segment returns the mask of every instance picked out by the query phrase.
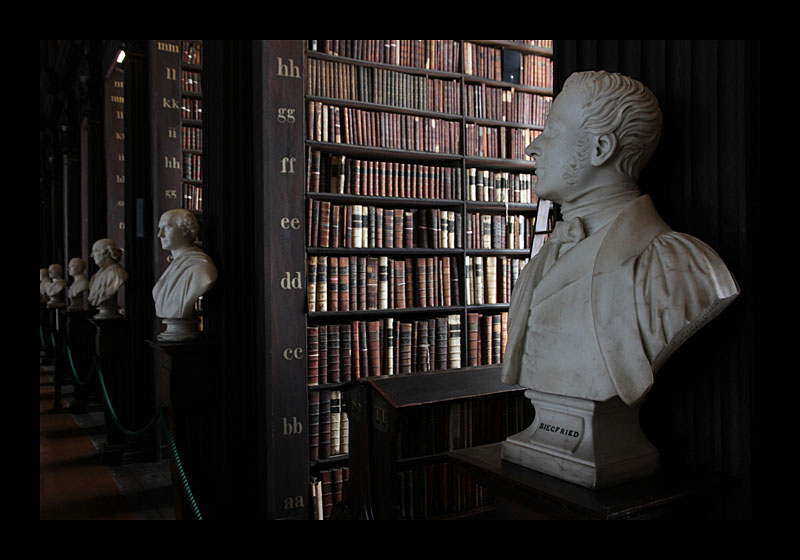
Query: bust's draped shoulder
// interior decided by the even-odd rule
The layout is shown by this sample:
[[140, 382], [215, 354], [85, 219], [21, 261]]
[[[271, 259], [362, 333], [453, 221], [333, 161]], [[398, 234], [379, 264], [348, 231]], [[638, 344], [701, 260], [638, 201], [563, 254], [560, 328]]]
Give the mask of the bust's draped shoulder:
[[721, 311], [740, 292], [735, 280], [715, 251], [704, 242], [688, 234], [671, 231], [657, 236], [638, 257], [634, 269], [634, 290], [638, 325], [642, 336], [642, 345], [655, 373], [676, 348]]

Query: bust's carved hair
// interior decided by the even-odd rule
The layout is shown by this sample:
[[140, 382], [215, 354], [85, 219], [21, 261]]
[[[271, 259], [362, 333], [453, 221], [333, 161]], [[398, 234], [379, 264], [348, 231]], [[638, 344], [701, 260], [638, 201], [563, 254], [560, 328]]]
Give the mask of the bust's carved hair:
[[167, 211], [174, 220], [174, 223], [182, 232], [185, 237], [192, 243], [196, 237], [199, 231], [199, 224], [196, 218], [190, 211], [183, 209], [176, 209]]
[[613, 133], [617, 136], [620, 155], [618, 162], [618, 170], [634, 179], [638, 178], [639, 173], [655, 151], [661, 135], [662, 117], [657, 98], [649, 89], [640, 82], [624, 75], [602, 71], [588, 71], [573, 73], [566, 81], [563, 89], [578, 87], [583, 95], [583, 130], [593, 134], [602, 134]]
[[102, 255], [107, 256], [116, 262], [120, 262], [123, 252], [123, 251], [110, 237], [96, 241], [93, 247], [93, 253], [96, 248], [101, 249]]

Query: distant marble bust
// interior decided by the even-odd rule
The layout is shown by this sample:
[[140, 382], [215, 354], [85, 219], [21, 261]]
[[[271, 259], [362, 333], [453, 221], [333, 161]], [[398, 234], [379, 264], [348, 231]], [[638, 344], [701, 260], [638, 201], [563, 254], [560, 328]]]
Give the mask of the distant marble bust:
[[46, 291], [47, 286], [52, 282], [47, 268], [40, 268], [40, 303], [46, 304], [48, 297]]
[[59, 264], [52, 264], [48, 269], [48, 274], [51, 280], [45, 287], [45, 291], [48, 297], [47, 304], [48, 308], [65, 307], [65, 293], [67, 285], [63, 275], [63, 267]]
[[96, 265], [100, 267], [99, 271], [93, 275], [89, 283], [89, 302], [93, 307], [97, 307], [101, 310], [94, 318], [102, 319], [121, 318], [116, 301], [117, 292], [128, 278], [128, 273], [119, 263], [122, 256], [122, 251], [111, 238], [105, 238], [96, 241], [93, 246], [91, 255]]
[[69, 306], [69, 310], [79, 310], [83, 308], [83, 299], [89, 289], [89, 281], [85, 274], [86, 264], [81, 258], [75, 257], [68, 262], [68, 273], [74, 279], [68, 290]]
[[199, 224], [191, 212], [184, 209], [177, 209], [164, 212], [159, 221], [158, 237], [161, 241], [162, 248], [171, 252], [172, 261], [157, 282], [152, 291], [157, 316], [167, 325], [167, 330], [159, 335], [159, 340], [188, 340], [199, 337], [195, 307], [199, 298], [214, 286], [217, 278], [217, 270], [213, 262], [206, 254], [193, 244], [199, 231]]
[[545, 393], [603, 402], [618, 396], [627, 406], [640, 402], [652, 386], [655, 374], [668, 357], [701, 327], [720, 313], [740, 293], [737, 283], [718, 255], [705, 243], [689, 235], [675, 232], [659, 217], [649, 197], [641, 194], [636, 182], [640, 171], [653, 153], [661, 134], [661, 113], [655, 96], [642, 83], [621, 75], [604, 72], [584, 72], [572, 74], [553, 103], [543, 132], [525, 151], [535, 159], [537, 196], [560, 204], [563, 217], [538, 254], [525, 266], [515, 286], [509, 310], [507, 345], [501, 380]]

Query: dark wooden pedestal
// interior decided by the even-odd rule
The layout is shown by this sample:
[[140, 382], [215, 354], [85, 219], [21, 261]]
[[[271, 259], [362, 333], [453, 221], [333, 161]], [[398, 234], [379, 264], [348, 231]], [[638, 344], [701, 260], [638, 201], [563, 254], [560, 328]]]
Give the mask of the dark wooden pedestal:
[[[106, 441], [100, 449], [101, 460], [105, 464], [117, 465], [138, 462], [159, 460], [158, 449], [153, 443], [155, 429], [143, 430], [153, 415], [154, 398], [152, 388], [148, 395], [142, 392], [142, 374], [133, 371], [130, 365], [129, 322], [125, 319], [101, 319], [91, 318], [90, 322], [95, 328], [95, 358], [99, 367], [95, 375], [102, 375], [101, 393], [103, 384], [107, 394], [103, 394], [104, 423], [106, 434]], [[127, 434], [118, 427], [117, 420], [121, 426], [136, 435]]]
[[70, 413], [79, 414], [92, 410], [102, 411], [102, 398], [98, 377], [92, 370], [92, 362], [95, 350], [96, 338], [96, 329], [89, 321], [93, 312], [86, 310], [71, 310], [64, 308], [59, 311], [59, 323], [63, 326], [64, 336], [64, 357], [61, 364], [64, 368], [64, 379], [75, 378], [73, 383], [74, 395], [68, 406]]
[[[219, 342], [203, 340], [198, 342], [176, 343], [147, 341], [155, 350], [160, 360], [160, 366], [157, 375], [158, 401], [176, 445], [178, 457], [197, 508], [204, 519], [220, 518], [218, 503], [225, 483], [221, 474], [224, 457], [221, 423], [223, 418], [220, 404], [223, 387], [218, 365]], [[169, 450], [175, 505], [176, 519], [192, 520], [196, 518], [192, 505], [188, 500], [183, 481], [179, 475], [173, 453]]]
[[457, 469], [484, 485], [494, 497], [494, 512], [489, 516], [494, 519], [616, 520], [627, 519], [707, 519], [705, 512], [710, 511], [709, 502], [720, 498], [735, 482], [724, 479], [716, 473], [695, 470], [671, 471], [665, 470], [654, 476], [599, 490], [591, 490], [503, 460], [500, 456], [500, 443], [447, 452], [445, 457]]

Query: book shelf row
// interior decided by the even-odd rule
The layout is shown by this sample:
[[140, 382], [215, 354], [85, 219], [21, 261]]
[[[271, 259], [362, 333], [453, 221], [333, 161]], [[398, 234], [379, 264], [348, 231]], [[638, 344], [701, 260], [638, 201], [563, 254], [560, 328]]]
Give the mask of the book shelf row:
[[465, 116], [475, 118], [523, 124], [542, 127], [552, 102], [552, 97], [533, 93], [483, 84], [465, 84], [466, 93]]
[[478, 509], [488, 505], [490, 500], [487, 490], [467, 476], [456, 472], [446, 463], [437, 462], [423, 465], [417, 465], [396, 473], [396, 486], [395, 493], [398, 497], [398, 512], [405, 520], [421, 520], [440, 518]]
[[185, 120], [202, 121], [202, 98], [182, 96], [182, 106], [181, 104], [182, 118]]
[[536, 216], [469, 213], [466, 230], [466, 249], [530, 249], [535, 231]]
[[413, 248], [456, 249], [462, 246], [462, 217], [461, 212], [439, 208], [385, 208], [377, 206], [333, 204], [329, 201], [309, 198], [307, 202], [307, 247], [312, 248]]
[[507, 126], [491, 126], [472, 123], [465, 123], [465, 152], [467, 156], [506, 159], [522, 161], [533, 161], [530, 157], [525, 154], [525, 148], [541, 134], [541, 130], [521, 128], [523, 129]]
[[456, 200], [461, 198], [462, 172], [460, 168], [429, 164], [356, 158], [338, 154], [327, 154], [318, 149], [310, 149], [307, 164], [307, 191], [313, 193], [320, 192], [367, 196]]
[[203, 151], [203, 129], [197, 126], [190, 126], [184, 125], [182, 128], [182, 149], [188, 150]]
[[181, 40], [181, 63], [193, 65], [202, 66], [203, 60], [203, 49], [202, 40]]
[[308, 40], [307, 47], [310, 51], [360, 60], [370, 62], [455, 73], [460, 71], [460, 42], [453, 40]]
[[190, 93], [202, 94], [201, 83], [201, 76], [200, 72], [193, 70], [182, 70], [181, 75], [181, 83], [182, 91]]
[[342, 396], [341, 390], [321, 389], [316, 391], [309, 391], [309, 458], [312, 463], [340, 455], [347, 455], [349, 451], [349, 419]]
[[401, 320], [391, 317], [375, 320], [358, 320], [345, 323], [308, 326], [308, 386], [330, 383], [342, 383], [362, 378], [442, 370], [462, 367], [461, 336], [461, 315], [455, 314], [416, 320]]
[[203, 187], [199, 185], [188, 183], [183, 183], [182, 190], [183, 188], [182, 199], [182, 208], [198, 212], [202, 212]]
[[460, 121], [412, 114], [405, 114], [383, 111], [374, 111], [352, 107], [334, 105], [319, 101], [308, 100], [307, 109], [307, 139], [312, 141], [420, 152], [455, 154], [460, 153], [461, 127]]
[[310, 494], [312, 498], [312, 514], [313, 520], [329, 520], [335, 504], [342, 502], [343, 498], [343, 489], [349, 481], [349, 467], [334, 467], [336, 468], [323, 469], [319, 470], [316, 475], [312, 477]]
[[202, 155], [200, 154], [183, 152], [183, 178], [186, 180], [202, 182]]
[[307, 258], [307, 300], [309, 313], [321, 312], [359, 311], [460, 306], [462, 289], [457, 258], [439, 255], [423, 257], [391, 258], [387, 256], [337, 256], [312, 255]]
[[315, 59], [310, 57], [306, 59], [307, 91], [308, 96], [331, 98], [432, 112], [457, 114], [461, 114], [461, 94], [460, 81], [456, 79], [446, 79], [412, 74], [381, 68], [357, 66], [337, 61]]

